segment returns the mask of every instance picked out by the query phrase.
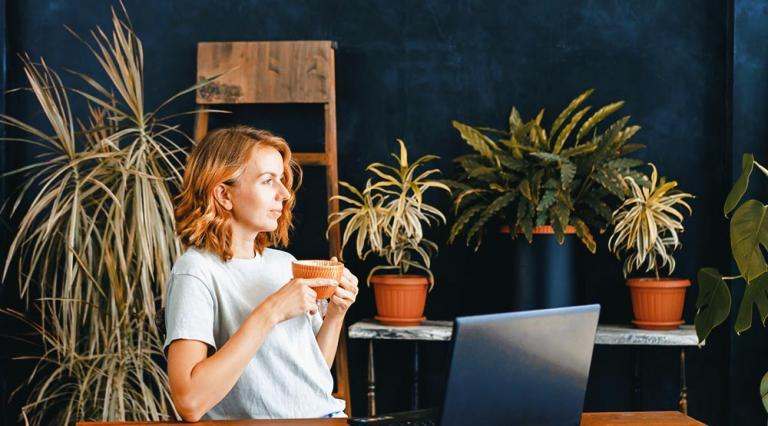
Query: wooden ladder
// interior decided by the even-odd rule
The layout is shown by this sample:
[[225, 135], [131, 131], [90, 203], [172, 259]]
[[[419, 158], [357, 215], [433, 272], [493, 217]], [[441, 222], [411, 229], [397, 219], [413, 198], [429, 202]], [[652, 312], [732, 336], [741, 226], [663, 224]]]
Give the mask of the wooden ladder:
[[[276, 41], [272, 42], [198, 42], [197, 57], [197, 82], [221, 74], [215, 81], [197, 91], [196, 100], [199, 112], [196, 116], [194, 136], [196, 141], [202, 140], [208, 129], [208, 114], [205, 110], [213, 105], [274, 103], [319, 104], [324, 105], [324, 151], [294, 153], [294, 157], [300, 165], [325, 167], [328, 198], [338, 194], [338, 176], [334, 41]], [[348, 358], [345, 328], [341, 333], [335, 359], [335, 367], [337, 390], [333, 395], [346, 401], [346, 414], [351, 417], [351, 402], [349, 389]], [[334, 225], [329, 234], [329, 257], [340, 256], [341, 239], [339, 227]], [[328, 214], [338, 212], [339, 207], [338, 200], [328, 200]]]

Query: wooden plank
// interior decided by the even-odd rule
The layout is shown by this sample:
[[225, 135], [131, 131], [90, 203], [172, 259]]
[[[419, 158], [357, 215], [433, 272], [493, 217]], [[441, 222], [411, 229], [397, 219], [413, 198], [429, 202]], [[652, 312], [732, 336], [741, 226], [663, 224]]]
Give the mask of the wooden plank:
[[620, 412], [598, 413], [586, 413], [582, 415], [581, 426], [602, 426], [606, 425], [619, 426], [698, 426], [704, 424], [676, 411], [670, 411], [666, 412]]
[[329, 162], [325, 153], [314, 153], [294, 152], [292, 155], [295, 161], [301, 165], [320, 166], [326, 166]]
[[328, 41], [287, 41], [283, 42], [198, 42], [197, 61], [197, 82], [224, 73], [212, 83], [197, 90], [196, 100], [197, 104], [290, 103], [326, 103], [332, 98], [333, 58], [332, 42]]
[[[580, 426], [700, 426], [704, 424], [678, 412], [613, 412], [611, 413], [583, 413]], [[334, 419], [266, 420], [238, 420], [216, 421], [201, 421], [194, 424], [198, 426], [303, 426], [307, 425], [330, 426], [340, 426], [348, 424], [346, 419]], [[187, 425], [190, 423], [176, 422], [78, 422], [76, 426], [158, 426]]]
[[[332, 419], [295, 419], [273, 420], [257, 420], [253, 419], [239, 420], [219, 420], [213, 421], [209, 420], [205, 420], [194, 423], [195, 426], [305, 426], [309, 425], [330, 426], [347, 426], [347, 420], [342, 418], [336, 418]], [[161, 426], [184, 425], [190, 425], [190, 423], [182, 422], [77, 422], [75, 426]]]
[[208, 127], [208, 123], [209, 113], [203, 109], [206, 107], [198, 105], [197, 109], [198, 111], [195, 116], [194, 139], [196, 142], [200, 142], [207, 133]]

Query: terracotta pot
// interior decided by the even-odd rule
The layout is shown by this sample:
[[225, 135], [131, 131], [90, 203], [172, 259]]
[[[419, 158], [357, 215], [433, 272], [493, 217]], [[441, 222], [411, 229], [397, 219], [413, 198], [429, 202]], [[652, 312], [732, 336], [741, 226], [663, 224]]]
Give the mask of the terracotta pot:
[[[554, 228], [550, 225], [544, 225], [540, 226], [533, 227], [533, 235], [554, 235], [555, 233]], [[574, 226], [570, 225], [566, 225], [565, 234], [575, 234], [576, 230]], [[507, 224], [500, 227], [500, 233], [509, 234], [510, 232], [510, 228]], [[522, 233], [522, 231], [518, 229], [518, 233]]]
[[427, 318], [423, 315], [426, 301], [427, 289], [429, 285], [428, 277], [417, 275], [375, 275], [371, 277], [371, 282], [374, 288], [375, 301], [378, 314], [374, 317], [382, 324], [400, 326], [411, 325], [418, 325]]
[[678, 328], [683, 322], [682, 317], [686, 288], [690, 286], [690, 279], [664, 278], [658, 280], [654, 278], [633, 278], [627, 280], [627, 284], [630, 288], [633, 311], [635, 318], [633, 322], [638, 328], [654, 330], [669, 330]]

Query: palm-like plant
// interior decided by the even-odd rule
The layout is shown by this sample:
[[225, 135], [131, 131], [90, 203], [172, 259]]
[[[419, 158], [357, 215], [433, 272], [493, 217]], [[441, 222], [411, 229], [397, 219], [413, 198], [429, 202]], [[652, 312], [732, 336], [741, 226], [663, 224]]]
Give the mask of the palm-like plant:
[[[11, 215], [21, 214], [18, 230], [10, 246], [4, 272], [5, 279], [13, 262], [17, 261], [20, 294], [39, 309], [40, 321], [33, 321], [21, 312], [5, 311], [29, 323], [42, 339], [42, 354], [31, 357], [38, 361], [27, 383], [33, 387], [21, 415], [32, 424], [71, 424], [77, 420], [163, 420], [173, 415], [166, 374], [156, 361], [163, 357], [161, 333], [154, 320], [164, 297], [167, 274], [182, 249], [174, 234], [172, 190], [179, 187], [186, 152], [171, 139], [175, 135], [189, 139], [175, 126], [168, 125], [158, 114], [160, 108], [150, 112], [144, 109], [143, 52], [141, 41], [113, 9], [111, 35], [106, 34], [99, 28], [91, 32], [95, 45], [80, 39], [92, 52], [112, 84], [105, 86], [87, 75], [74, 72], [91, 90], [67, 89], [60, 78], [43, 60], [36, 64], [27, 57], [22, 58], [24, 70], [32, 91], [53, 132], [39, 128], [7, 115], [0, 116], [0, 123], [19, 130], [24, 136], [4, 139], [9, 143], [22, 142], [42, 148], [41, 160], [11, 173], [25, 173], [26, 179], [11, 209]], [[89, 117], [84, 120], [73, 118], [69, 93], [80, 95], [88, 103]], [[161, 105], [206, 84], [209, 80], [180, 92]], [[32, 199], [23, 210], [22, 201]]]
[[392, 154], [396, 161], [396, 166], [379, 163], [370, 164], [367, 169], [379, 177], [379, 181], [375, 183], [368, 179], [365, 189], [361, 191], [346, 182], [340, 182], [355, 198], [341, 195], [332, 197], [348, 204], [346, 208], [329, 216], [328, 229], [347, 220], [342, 242], [342, 250], [356, 232], [356, 254], [363, 260], [372, 253], [385, 259], [387, 265], [378, 265], [371, 269], [367, 279], [367, 283], [375, 272], [382, 270], [397, 270], [399, 274], [406, 274], [411, 267], [425, 271], [429, 275], [430, 283], [434, 284], [434, 277], [430, 269], [431, 258], [438, 248], [434, 242], [424, 238], [423, 225], [437, 224], [446, 220], [441, 211], [423, 201], [424, 193], [431, 188], [438, 188], [450, 192], [449, 188], [442, 183], [427, 178], [435, 173], [439, 173], [439, 169], [432, 169], [416, 174], [420, 166], [439, 157], [432, 155], [424, 155], [412, 163], [408, 161], [407, 150], [403, 140], [397, 139], [400, 146], [400, 155]]
[[663, 178], [659, 180], [656, 167], [651, 163], [652, 172], [648, 186], [642, 186], [631, 176], [624, 177], [630, 188], [631, 193], [614, 212], [612, 221], [615, 226], [608, 243], [609, 249], [619, 257], [624, 254], [623, 272], [625, 277], [633, 270], [638, 270], [646, 263], [646, 271], [654, 271], [657, 281], [659, 277], [659, 269], [667, 266], [669, 275], [675, 270], [675, 260], [671, 253], [680, 246], [678, 234], [684, 230], [682, 223], [684, 215], [675, 208], [682, 205], [691, 215], [691, 207], [684, 199], [694, 197], [690, 194], [676, 190], [677, 182], [673, 181], [666, 182]]

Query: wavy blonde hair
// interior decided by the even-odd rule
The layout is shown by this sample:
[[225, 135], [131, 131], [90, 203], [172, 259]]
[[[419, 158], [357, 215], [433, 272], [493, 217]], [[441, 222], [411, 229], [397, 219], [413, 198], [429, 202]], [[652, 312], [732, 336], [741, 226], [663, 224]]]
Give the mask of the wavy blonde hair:
[[[261, 254], [266, 247], [279, 245], [285, 247], [289, 241], [289, 231], [292, 227], [292, 210], [295, 204], [295, 194], [301, 180], [301, 170], [296, 162], [292, 160], [291, 150], [285, 140], [267, 131], [241, 125], [212, 131], [192, 149], [185, 168], [181, 192], [176, 198], [175, 218], [176, 222], [176, 232], [185, 248], [192, 246], [217, 254], [226, 262], [233, 257], [231, 245], [232, 239], [231, 223], [232, 213], [223, 207], [214, 197], [214, 189], [221, 183], [234, 184], [244, 171], [250, 154], [256, 147], [273, 147], [282, 155], [284, 172], [282, 182], [290, 193], [290, 198], [284, 202], [283, 214], [278, 218], [278, 225], [275, 231], [259, 233], [254, 242], [254, 250]], [[294, 173], [297, 178], [297, 184], [294, 189]]]

